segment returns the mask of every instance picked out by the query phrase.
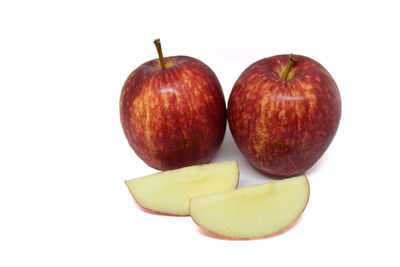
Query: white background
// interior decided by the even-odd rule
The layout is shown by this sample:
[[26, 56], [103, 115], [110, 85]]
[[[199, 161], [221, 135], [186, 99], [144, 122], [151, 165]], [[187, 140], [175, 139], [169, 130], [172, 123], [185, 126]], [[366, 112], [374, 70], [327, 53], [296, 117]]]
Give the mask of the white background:
[[[400, 15], [394, 1], [331, 1], [194, 1], [36, 1], [0, 1], [0, 261], [0, 266], [313, 266], [399, 266], [399, 202], [399, 95], [399, 35]], [[307, 172], [311, 187], [310, 202], [299, 222], [291, 230], [272, 238], [250, 241], [228, 241], [203, 235], [189, 217], [181, 218], [152, 215], [141, 211], [134, 203], [122, 180], [157, 172], [141, 161], [130, 148], [123, 134], [119, 119], [119, 94], [126, 77], [141, 64], [157, 56], [152, 40], [160, 37], [165, 55], [187, 55], [198, 58], [210, 66], [219, 77], [227, 101], [231, 89], [238, 76], [248, 65], [261, 58], [284, 53], [301, 53], [320, 62], [334, 77], [341, 92], [343, 108], [341, 124], [333, 143], [317, 164]], [[239, 153], [228, 130], [223, 144], [213, 162], [232, 159], [238, 159], [241, 173], [239, 186], [265, 182], [270, 178], [254, 170]]]

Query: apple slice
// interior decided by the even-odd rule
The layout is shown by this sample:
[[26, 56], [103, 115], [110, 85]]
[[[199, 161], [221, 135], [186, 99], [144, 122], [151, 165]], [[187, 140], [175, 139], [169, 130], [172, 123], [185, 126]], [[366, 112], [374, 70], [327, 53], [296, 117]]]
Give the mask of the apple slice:
[[270, 236], [285, 229], [293, 223], [302, 213], [308, 203], [309, 195], [309, 184], [306, 176], [299, 176], [292, 178], [256, 185], [240, 188], [234, 191], [218, 193], [195, 197], [190, 199], [190, 214], [195, 223], [201, 227], [220, 236], [236, 239], [251, 239]]
[[174, 170], [167, 171], [147, 176], [126, 181], [125, 182], [131, 194], [138, 204], [144, 208], [157, 213], [175, 215], [189, 215], [189, 199], [196, 196], [224, 191], [233, 190], [237, 187], [239, 176], [237, 160], [218, 163], [192, 166]]

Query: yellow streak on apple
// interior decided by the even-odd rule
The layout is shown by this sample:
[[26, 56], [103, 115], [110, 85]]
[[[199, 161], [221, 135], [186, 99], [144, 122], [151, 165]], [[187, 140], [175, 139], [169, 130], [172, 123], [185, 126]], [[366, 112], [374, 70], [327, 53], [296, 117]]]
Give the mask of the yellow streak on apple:
[[287, 118], [286, 120], [286, 111], [285, 110], [281, 110], [278, 115], [279, 119], [284, 122], [286, 122]]
[[168, 94], [161, 94], [161, 98], [162, 98], [165, 110], [168, 110], [169, 106], [169, 99]]
[[146, 114], [145, 121], [145, 134], [147, 141], [147, 143], [150, 147], [152, 154], [155, 150], [151, 135], [152, 131], [151, 132], [150, 117], [150, 109], [149, 102], [152, 103], [152, 102], [149, 98], [150, 93], [149, 92], [148, 93], [149, 89], [148, 87], [146, 91], [145, 89], [145, 97], [144, 95], [146, 105], [145, 106], [145, 116]]
[[308, 84], [306, 84], [302, 82], [301, 85], [302, 89], [303, 88], [307, 91], [311, 90], [313, 87], [312, 85]]
[[252, 140], [261, 140], [257, 143], [253, 143], [253, 148], [259, 156], [263, 151], [264, 145], [265, 145], [264, 140], [268, 140], [270, 134], [268, 132], [267, 127], [265, 127], [266, 123], [272, 115], [273, 111], [270, 107], [266, 107], [273, 101], [269, 101], [269, 93], [267, 93], [262, 99], [260, 104], [261, 108], [261, 113], [260, 120], [256, 122], [256, 128], [254, 132], [254, 134], [259, 136], [260, 137], [256, 137]]
[[316, 107], [316, 96], [312, 93], [308, 91], [306, 91], [305, 94], [306, 96], [309, 100], [309, 113], [312, 113], [313, 111]]

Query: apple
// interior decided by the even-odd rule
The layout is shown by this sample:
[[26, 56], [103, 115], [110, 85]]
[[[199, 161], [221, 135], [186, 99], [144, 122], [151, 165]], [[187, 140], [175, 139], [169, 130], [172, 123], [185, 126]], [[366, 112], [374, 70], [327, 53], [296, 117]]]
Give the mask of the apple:
[[228, 101], [228, 122], [233, 137], [239, 149], [246, 159], [256, 168], [265, 173], [276, 176], [287, 177], [303, 174], [307, 170], [314, 165], [327, 149], [336, 134], [341, 115], [341, 97], [335, 81], [324, 67], [313, 59], [299, 55], [279, 55], [260, 60], [249, 66], [240, 76], [234, 85]]
[[239, 172], [237, 160], [218, 163], [193, 166], [162, 172], [148, 176], [125, 181], [125, 183], [136, 202], [145, 209], [159, 214], [184, 216], [189, 214], [189, 198], [200, 195], [224, 191], [233, 190], [238, 186]]
[[163, 57], [161, 47], [160, 40], [156, 38], [155, 43], [160, 59], [155, 59], [142, 64], [130, 74], [123, 86], [120, 98], [120, 116], [123, 130], [130, 145], [138, 156], [149, 166], [159, 170], [167, 170], [180, 168], [186, 166], [208, 163], [213, 157], [219, 148], [223, 140], [226, 127], [226, 106], [224, 96], [219, 82], [215, 74], [206, 64], [195, 58], [184, 56]]
[[233, 239], [252, 239], [271, 236], [282, 232], [290, 227], [303, 212], [307, 205], [309, 198], [309, 184], [306, 176], [295, 177], [241, 188], [232, 191], [215, 193], [191, 198], [189, 206], [191, 216], [195, 223], [204, 229], [222, 237]]

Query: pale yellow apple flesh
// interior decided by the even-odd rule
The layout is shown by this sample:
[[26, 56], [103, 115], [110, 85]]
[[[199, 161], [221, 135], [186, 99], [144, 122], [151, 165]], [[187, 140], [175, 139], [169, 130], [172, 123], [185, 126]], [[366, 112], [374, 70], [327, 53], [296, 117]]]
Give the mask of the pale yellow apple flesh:
[[147, 176], [126, 181], [125, 182], [131, 194], [138, 204], [146, 209], [163, 214], [178, 215], [189, 215], [189, 199], [196, 196], [218, 192], [233, 190], [237, 187], [239, 176], [239, 171], [237, 161], [227, 161], [225, 162], [192, 166], [163, 172]]
[[228, 192], [217, 193], [191, 198], [190, 203], [190, 213], [192, 218], [199, 226], [220, 236], [238, 239], [250, 239], [270, 236], [283, 230], [292, 224], [303, 212], [308, 202], [309, 196], [309, 184], [306, 176], [300, 176], [241, 188]]

